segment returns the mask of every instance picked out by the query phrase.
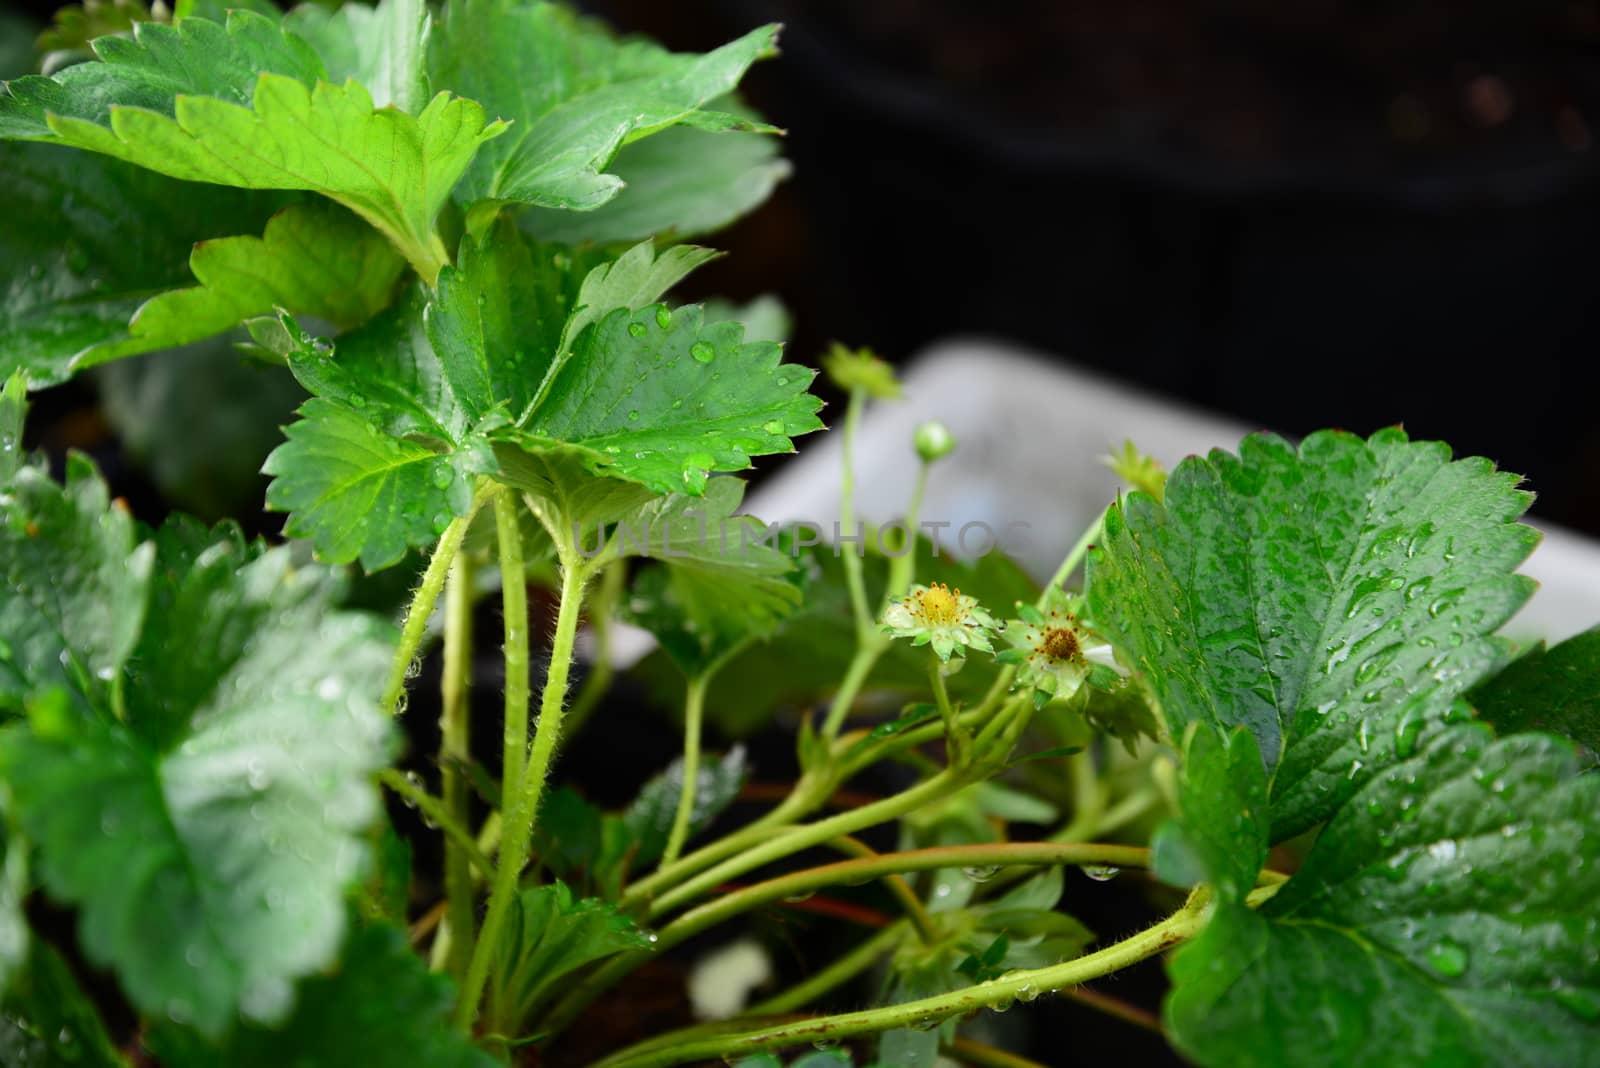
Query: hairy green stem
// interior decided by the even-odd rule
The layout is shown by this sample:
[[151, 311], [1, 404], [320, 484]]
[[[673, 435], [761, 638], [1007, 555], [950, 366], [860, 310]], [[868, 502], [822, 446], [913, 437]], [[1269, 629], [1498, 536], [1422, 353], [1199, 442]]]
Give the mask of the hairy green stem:
[[833, 1043], [853, 1036], [909, 1026], [927, 1026], [938, 1021], [1074, 985], [1118, 971], [1193, 937], [1206, 924], [1206, 894], [1196, 893], [1182, 909], [1149, 928], [1097, 952], [1043, 968], [1012, 971], [997, 979], [938, 996], [860, 1011], [753, 1028], [738, 1034], [726, 1034], [644, 1050], [626, 1050], [603, 1061], [596, 1068], [653, 1068], [748, 1055], [808, 1043]]
[[506, 802], [522, 776], [528, 745], [528, 713], [531, 700], [527, 584], [519, 516], [514, 498], [504, 494], [495, 501], [497, 544], [500, 565], [504, 630], [503, 649], [505, 672], [503, 739], [502, 804]]
[[494, 866], [466, 828], [450, 818], [443, 803], [397, 770], [391, 768], [380, 771], [377, 776], [379, 782], [421, 812], [425, 818], [438, 826], [448, 839], [456, 843], [465, 857], [485, 876], [493, 875]]
[[494, 885], [478, 942], [474, 950], [456, 1009], [456, 1023], [464, 1029], [472, 1025], [498, 942], [502, 936], [505, 920], [516, 896], [520, 875], [526, 861], [548, 770], [560, 738], [564, 706], [584, 588], [589, 572], [575, 553], [562, 551], [562, 577], [555, 633], [552, 640], [551, 657], [534, 737], [519, 785], [510, 797], [504, 799], [507, 807]]
[[626, 570], [623, 561], [613, 560], [600, 568], [598, 581], [589, 599], [589, 626], [593, 636], [595, 649], [594, 659], [566, 713], [566, 731], [570, 737], [580, 732], [609, 688], [614, 674], [611, 658], [611, 615], [624, 589]]
[[[444, 809], [451, 822], [464, 827], [469, 823], [470, 787], [463, 769], [470, 761], [470, 687], [473, 641], [473, 588], [475, 567], [469, 554], [460, 554], [451, 567], [447, 585], [441, 689], [440, 744], [441, 797]], [[444, 877], [450, 945], [445, 968], [457, 980], [465, 973], [472, 949], [475, 909], [471, 862], [457, 838], [445, 835]]]
[[661, 860], [662, 868], [677, 860], [687, 839], [698, 791], [698, 784], [703, 714], [706, 691], [712, 672], [699, 672], [688, 679], [685, 700], [685, 741], [682, 768], [682, 784], [674, 819]]
[[446, 528], [435, 548], [408, 609], [380, 706], [387, 714], [394, 715], [405, 687], [411, 663], [417, 655], [431, 615], [444, 586], [451, 566], [475, 515], [501, 488], [499, 484], [484, 479], [476, 487], [472, 501], [466, 514], [453, 520]]

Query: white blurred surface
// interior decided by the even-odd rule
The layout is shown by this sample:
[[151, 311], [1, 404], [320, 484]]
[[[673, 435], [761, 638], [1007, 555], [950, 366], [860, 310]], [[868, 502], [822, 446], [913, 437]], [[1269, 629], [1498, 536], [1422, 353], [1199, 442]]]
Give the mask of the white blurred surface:
[[[958, 449], [934, 468], [922, 510], [923, 519], [951, 522], [949, 541], [964, 522], [981, 521], [1000, 531], [1008, 522], [1027, 522], [1027, 549], [1016, 556], [1039, 579], [1047, 577], [1082, 530], [1115, 495], [1118, 481], [1100, 459], [1127, 438], [1169, 467], [1185, 456], [1220, 446], [1231, 450], [1254, 428], [1170, 401], [1004, 343], [975, 339], [954, 339], [936, 344], [912, 362], [902, 374], [905, 396], [899, 401], [874, 403], [864, 417], [856, 450], [858, 518], [870, 522], [889, 521], [903, 512], [917, 465], [911, 443], [914, 426], [927, 419], [941, 419], [957, 437]], [[1540, 589], [1508, 629], [1513, 636], [1561, 640], [1600, 621], [1600, 542], [1538, 522], [1546, 537], [1522, 571], [1540, 581]], [[809, 520], [829, 530], [838, 517], [838, 486], [842, 437], [838, 430], [800, 442], [800, 456], [747, 499], [745, 510], [768, 521]], [[833, 411], [832, 423], [842, 424], [843, 412]]]

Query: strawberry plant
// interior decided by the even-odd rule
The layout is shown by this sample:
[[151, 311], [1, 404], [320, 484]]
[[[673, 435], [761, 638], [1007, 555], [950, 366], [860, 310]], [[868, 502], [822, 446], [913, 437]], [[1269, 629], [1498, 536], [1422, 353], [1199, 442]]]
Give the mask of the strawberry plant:
[[[998, 553], [958, 562], [918, 532], [923, 483], [956, 443], [935, 423], [915, 436], [921, 472], [906, 502], [856, 502], [850, 463], [862, 411], [899, 393], [892, 369], [868, 353], [836, 349], [823, 362], [845, 397], [842, 524], [835, 541], [740, 514], [743, 469], [822, 428], [811, 379], [752, 311], [673, 301], [672, 290], [715, 253], [684, 242], [754, 208], [783, 173], [773, 129], [734, 96], [745, 70], [776, 51], [770, 26], [700, 56], [620, 37], [551, 3], [487, 0], [277, 8], [181, 0], [171, 13], [122, 2], [66, 12], [45, 39], [48, 73], [14, 78], [0, 96], [9, 285], [0, 319], [0, 785], [0, 1063], [103, 1065], [747, 1065], [989, 1065], [1068, 1064], [1072, 1042], [1010, 1053], [988, 1010], [1067, 999], [1104, 1012], [1104, 1028], [1151, 1028], [1199, 1065], [1591, 1065], [1600, 1049], [1599, 631], [1527, 648], [1498, 634], [1532, 591], [1517, 570], [1536, 544], [1517, 477], [1397, 431], [1317, 433], [1295, 445], [1267, 433], [1165, 472], [1129, 446], [1111, 461], [1130, 489], [1074, 540], [1042, 588]], [[28, 395], [100, 365], [219, 337], [308, 395], [265, 462], [267, 508], [286, 514], [282, 544], [183, 516], [139, 523], [82, 454], [57, 467], [22, 448]], [[637, 679], [682, 713], [681, 745], [621, 808], [593, 801], [615, 785], [566, 775], [561, 754], [587, 731], [643, 731], [653, 712], [611, 695], [605, 650], [615, 618], [647, 628], [660, 645]], [[713, 1019], [632, 1019], [641, 982], [740, 933], [770, 940], [772, 919], [814, 925], [785, 981]], [[702, 752], [709, 726], [745, 733], [792, 725], [794, 774], [774, 790], [751, 780], [747, 751]], [[1170, 983], [1157, 1017], [1100, 982], [1164, 954]], [[423, 657], [439, 663], [437, 752], [417, 755], [412, 701]], [[1086, 895], [1117, 892], [1151, 919], [1094, 932], [1073, 913]], [[361, 593], [384, 568], [417, 576], [393, 619]], [[472, 690], [504, 693], [494, 731], [473, 730]], [[479, 601], [498, 602], [499, 634], [474, 624]], [[586, 674], [577, 654], [586, 618], [599, 650]], [[903, 510], [890, 525], [857, 522], [864, 506]], [[474, 650], [499, 645], [496, 671], [475, 671]]]

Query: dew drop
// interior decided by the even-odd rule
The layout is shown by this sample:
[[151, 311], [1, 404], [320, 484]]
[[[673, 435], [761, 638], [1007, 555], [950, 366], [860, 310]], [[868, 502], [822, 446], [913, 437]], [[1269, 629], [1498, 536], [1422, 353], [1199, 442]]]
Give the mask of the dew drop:
[[991, 880], [999, 870], [997, 866], [986, 866], [982, 867], [967, 867], [962, 869], [965, 877], [974, 882], [982, 883]]
[[703, 364], [712, 362], [715, 357], [715, 349], [710, 343], [703, 341], [697, 341], [690, 347], [690, 355], [697, 361]]
[[1081, 870], [1085, 876], [1094, 881], [1101, 882], [1107, 882], [1114, 878], [1120, 873], [1120, 869], [1114, 866], [1104, 865], [1082, 865]]
[[629, 324], [628, 329], [629, 333], [634, 337], [641, 337], [645, 335], [647, 327], [641, 323], [634, 322]]
[[640, 415], [639, 410], [631, 410], [627, 413], [627, 417], [630, 422], [639, 420]]
[[432, 477], [433, 484], [438, 488], [446, 488], [452, 484], [455, 478], [455, 469], [448, 464], [441, 464], [436, 467]]
[[672, 321], [672, 314], [670, 310], [664, 306], [658, 306], [655, 312], [655, 318], [659, 327], [664, 330], [670, 329]]
[[763, 424], [763, 430], [769, 434], [778, 435], [784, 433], [784, 424], [779, 420], [770, 420]]

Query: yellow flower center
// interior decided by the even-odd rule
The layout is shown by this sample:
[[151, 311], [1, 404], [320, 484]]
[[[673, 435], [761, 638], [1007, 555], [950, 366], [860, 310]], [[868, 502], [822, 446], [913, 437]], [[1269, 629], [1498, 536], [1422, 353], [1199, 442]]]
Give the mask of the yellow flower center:
[[1039, 648], [1047, 656], [1056, 660], [1074, 660], [1079, 656], [1080, 650], [1078, 638], [1072, 629], [1064, 627], [1052, 627], [1044, 632]]
[[917, 591], [913, 596], [915, 603], [915, 613], [929, 626], [953, 626], [961, 624], [965, 617], [959, 589], [952, 591], [944, 583], [934, 583], [925, 589]]

